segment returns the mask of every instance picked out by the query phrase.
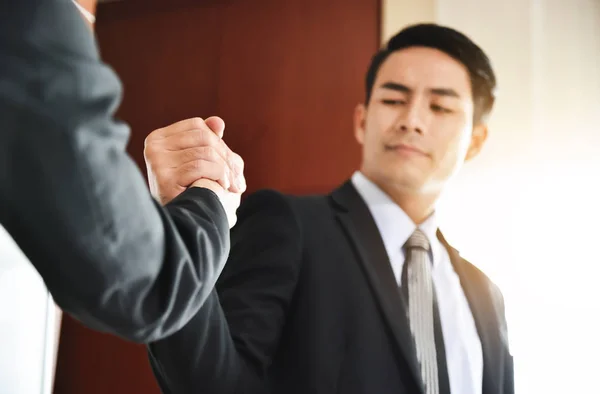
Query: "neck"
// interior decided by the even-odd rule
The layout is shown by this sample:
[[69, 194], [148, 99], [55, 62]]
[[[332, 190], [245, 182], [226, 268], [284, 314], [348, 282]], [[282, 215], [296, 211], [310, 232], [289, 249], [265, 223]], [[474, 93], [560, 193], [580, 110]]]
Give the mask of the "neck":
[[437, 198], [437, 196], [417, 195], [407, 195], [403, 193], [396, 193], [383, 189], [392, 199], [409, 217], [414, 223], [418, 225], [422, 223], [430, 217], [434, 211]]
[[439, 197], [439, 193], [421, 193], [412, 191], [393, 183], [383, 182], [377, 180], [364, 174], [390, 197], [409, 217], [415, 224], [419, 225], [429, 218], [434, 211], [436, 203]]

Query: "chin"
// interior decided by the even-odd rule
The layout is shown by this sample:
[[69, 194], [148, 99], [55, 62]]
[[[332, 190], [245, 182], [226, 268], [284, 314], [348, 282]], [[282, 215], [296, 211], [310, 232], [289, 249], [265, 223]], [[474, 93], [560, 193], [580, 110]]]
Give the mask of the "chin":
[[384, 183], [386, 188], [411, 194], [418, 193], [423, 189], [424, 183], [421, 179], [413, 174], [401, 173], [392, 173], [385, 177]]

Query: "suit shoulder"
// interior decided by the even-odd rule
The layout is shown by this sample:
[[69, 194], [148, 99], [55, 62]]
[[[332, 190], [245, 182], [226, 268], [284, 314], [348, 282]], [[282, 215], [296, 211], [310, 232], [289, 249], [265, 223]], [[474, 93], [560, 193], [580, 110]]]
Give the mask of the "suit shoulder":
[[464, 259], [465, 264], [472, 273], [472, 276], [477, 278], [483, 285], [483, 287], [488, 289], [491, 305], [496, 316], [497, 321], [499, 322], [501, 335], [505, 344], [509, 349], [508, 326], [506, 318], [506, 308], [503, 294], [499, 286], [480, 269]]
[[260, 223], [261, 228], [268, 222], [271, 226], [278, 226], [285, 227], [289, 230], [298, 228], [298, 222], [296, 213], [291, 202], [291, 197], [278, 191], [271, 189], [262, 189], [248, 195], [242, 202], [237, 212], [238, 220], [236, 227], [247, 222], [252, 222], [254, 227]]
[[247, 196], [241, 205], [239, 209], [247, 209], [247, 207], [251, 207], [256, 210], [259, 207], [264, 208], [268, 208], [271, 210], [289, 210], [295, 213], [300, 213], [305, 210], [326, 203], [326, 196], [322, 195], [304, 195], [300, 196], [283, 193], [273, 189], [261, 189]]
[[320, 226], [323, 222], [323, 218], [330, 210], [326, 195], [295, 195], [287, 194], [271, 189], [262, 189], [249, 195], [240, 206], [238, 213], [238, 222], [250, 221], [251, 217], [263, 221], [267, 221], [280, 227], [287, 227], [286, 231], [292, 231], [297, 234], [314, 231], [315, 226]]
[[241, 207], [247, 205], [252, 205], [277, 204], [275, 205], [285, 204], [288, 196], [276, 190], [272, 189], [260, 189], [246, 196], [244, 200], [241, 205]]
[[491, 294], [495, 300], [503, 303], [503, 296], [502, 292], [500, 288], [485, 272], [475, 265], [462, 257], [463, 261], [468, 270], [483, 283], [486, 284], [489, 289]]
[[[290, 269], [294, 272], [297, 268], [296, 262], [300, 258], [303, 242], [303, 236], [298, 216], [294, 210], [290, 201], [290, 196], [274, 190], [265, 189], [251, 193], [244, 199], [237, 212], [237, 223], [231, 230], [231, 251], [222, 275], [221, 284], [225, 283], [230, 278], [248, 270], [258, 270], [267, 266], [273, 268], [272, 264], [276, 264], [276, 273]], [[289, 264], [285, 264], [286, 260]]]

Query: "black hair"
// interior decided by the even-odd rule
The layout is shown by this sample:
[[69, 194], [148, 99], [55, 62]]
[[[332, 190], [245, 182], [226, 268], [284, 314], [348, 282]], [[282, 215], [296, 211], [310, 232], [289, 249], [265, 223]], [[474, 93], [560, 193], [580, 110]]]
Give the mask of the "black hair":
[[368, 104], [372, 93], [373, 87], [378, 71], [383, 63], [391, 53], [410, 47], [429, 47], [445, 53], [459, 62], [467, 68], [470, 77], [474, 109], [474, 124], [485, 122], [494, 105], [495, 100], [496, 78], [489, 59], [482, 49], [464, 34], [447, 27], [429, 23], [408, 26], [396, 34], [374, 55], [366, 75], [366, 104]]

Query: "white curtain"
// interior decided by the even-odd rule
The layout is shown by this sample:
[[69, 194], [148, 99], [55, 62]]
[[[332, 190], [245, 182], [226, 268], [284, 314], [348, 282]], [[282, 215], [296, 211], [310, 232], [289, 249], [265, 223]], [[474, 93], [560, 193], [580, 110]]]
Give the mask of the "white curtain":
[[[467, 165], [444, 197], [439, 209], [442, 219], [442, 229], [463, 254], [490, 275], [502, 288], [507, 302], [511, 348], [516, 360], [516, 393], [554, 393], [595, 392], [598, 388], [597, 379], [600, 349], [600, 193], [600, 0], [425, 0], [421, 3], [402, 0], [383, 1], [383, 38], [387, 38], [406, 24], [421, 21], [435, 21], [461, 30], [480, 44], [492, 59], [499, 81], [499, 97], [492, 116], [489, 141], [481, 156]], [[410, 12], [399, 13], [400, 7], [411, 7]]]

